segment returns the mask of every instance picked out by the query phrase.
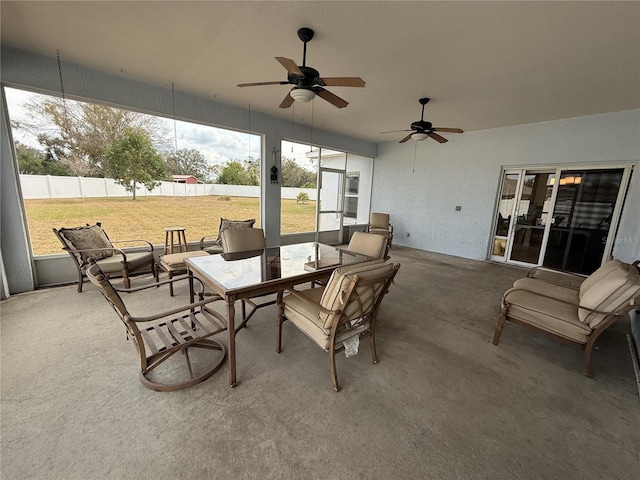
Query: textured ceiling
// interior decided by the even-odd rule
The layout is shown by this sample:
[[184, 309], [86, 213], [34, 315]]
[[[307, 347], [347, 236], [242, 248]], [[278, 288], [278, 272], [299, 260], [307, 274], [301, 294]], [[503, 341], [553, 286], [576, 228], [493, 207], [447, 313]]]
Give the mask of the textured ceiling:
[[[58, 49], [63, 60], [168, 88], [173, 82], [177, 90], [308, 124], [313, 116], [313, 125], [375, 142], [398, 141], [403, 134], [378, 134], [382, 131], [406, 129], [420, 117], [419, 97], [429, 97], [433, 100], [426, 106], [425, 118], [436, 126], [459, 127], [469, 131], [640, 108], [640, 2], [161, 2], [1, 2], [1, 43], [55, 58]], [[328, 87], [351, 104], [340, 110], [320, 99], [285, 110], [277, 108], [290, 87], [282, 85], [240, 88], [235, 84], [248, 82], [286, 80], [286, 71], [273, 57], [284, 56], [302, 64], [302, 43], [295, 32], [302, 26], [313, 28], [316, 33], [307, 50], [307, 65], [316, 68], [322, 76], [360, 76], [366, 81], [366, 88]]]

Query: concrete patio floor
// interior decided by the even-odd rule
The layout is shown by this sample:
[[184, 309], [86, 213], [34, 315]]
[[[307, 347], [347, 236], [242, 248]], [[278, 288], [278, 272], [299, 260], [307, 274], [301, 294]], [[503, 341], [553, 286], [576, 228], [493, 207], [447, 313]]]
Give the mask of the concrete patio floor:
[[[1, 303], [1, 442], [0, 475], [2, 479], [205, 479], [542, 479], [636, 479], [640, 468], [640, 404], [626, 338], [629, 322], [620, 322], [600, 336], [593, 357], [595, 379], [585, 377], [582, 351], [520, 326], [507, 324], [498, 347], [490, 344], [502, 294], [526, 269], [395, 247], [390, 256], [403, 265], [379, 312], [377, 339], [379, 364], [371, 364], [368, 342], [363, 342], [356, 357], [338, 356], [339, 394], [331, 389], [327, 355], [286, 321], [282, 354], [275, 353], [275, 307], [262, 308], [237, 336], [238, 387], [228, 387], [228, 363], [211, 379], [184, 391], [160, 393], [145, 389], [138, 379], [138, 359], [117, 317], [95, 288], [88, 284], [80, 295], [73, 285], [16, 295]], [[187, 302], [186, 284], [171, 298], [166, 287], [124, 297], [133, 314], [147, 314]], [[152, 280], [150, 276], [134, 277], [133, 286]]]

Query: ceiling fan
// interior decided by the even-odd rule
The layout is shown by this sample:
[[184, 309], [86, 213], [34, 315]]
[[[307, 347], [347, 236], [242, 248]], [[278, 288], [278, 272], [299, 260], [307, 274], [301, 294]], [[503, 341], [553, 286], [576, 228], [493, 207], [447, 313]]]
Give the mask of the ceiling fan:
[[297, 32], [299, 38], [304, 44], [302, 65], [298, 66], [293, 60], [283, 57], [275, 57], [278, 62], [288, 71], [287, 81], [279, 81], [248, 83], [238, 84], [239, 87], [271, 85], [283, 85], [290, 84], [295, 85], [279, 105], [280, 108], [289, 108], [295, 100], [309, 102], [317, 95], [338, 108], [343, 108], [347, 106], [348, 102], [325, 89], [326, 86], [364, 87], [365, 83], [360, 77], [321, 77], [316, 69], [306, 66], [306, 45], [314, 37], [314, 31], [309, 28], [300, 28]]
[[463, 130], [458, 128], [433, 127], [431, 122], [424, 121], [424, 106], [431, 100], [428, 98], [422, 98], [418, 100], [422, 107], [422, 111], [421, 120], [411, 123], [411, 130], [402, 130], [382, 132], [383, 133], [412, 132], [398, 142], [403, 143], [412, 138], [417, 141], [422, 141], [428, 137], [432, 138], [440, 143], [446, 143], [448, 140], [434, 132], [463, 133]]

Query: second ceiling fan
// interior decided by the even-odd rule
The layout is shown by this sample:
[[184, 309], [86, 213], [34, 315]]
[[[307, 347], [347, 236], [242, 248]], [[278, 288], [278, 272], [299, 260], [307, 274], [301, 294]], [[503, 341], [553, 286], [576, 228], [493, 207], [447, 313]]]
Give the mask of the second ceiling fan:
[[399, 143], [403, 143], [412, 138], [417, 141], [423, 140], [429, 137], [441, 143], [447, 142], [449, 140], [434, 132], [463, 133], [463, 130], [459, 128], [437, 127], [433, 127], [431, 122], [424, 121], [424, 106], [431, 100], [428, 98], [422, 98], [418, 101], [422, 106], [421, 120], [411, 123], [411, 130], [400, 130], [383, 132], [379, 132], [382, 133], [412, 132], [399, 141]]
[[326, 86], [364, 87], [365, 83], [360, 77], [320, 77], [319, 71], [311, 67], [306, 66], [306, 45], [314, 37], [314, 31], [309, 28], [300, 28], [297, 33], [299, 38], [304, 44], [302, 65], [298, 66], [293, 60], [283, 57], [275, 57], [278, 62], [288, 71], [287, 81], [274, 81], [237, 84], [239, 87], [273, 85], [283, 85], [290, 84], [295, 85], [279, 105], [280, 108], [289, 108], [295, 100], [309, 102], [317, 95], [338, 108], [343, 108], [347, 106], [348, 102], [325, 89]]

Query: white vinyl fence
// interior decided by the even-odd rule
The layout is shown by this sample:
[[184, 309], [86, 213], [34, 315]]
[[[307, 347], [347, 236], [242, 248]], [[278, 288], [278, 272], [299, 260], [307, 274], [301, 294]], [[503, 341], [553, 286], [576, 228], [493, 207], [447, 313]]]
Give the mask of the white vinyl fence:
[[[25, 175], [21, 174], [20, 177], [23, 199], [87, 198], [94, 197], [131, 197], [131, 193], [127, 191], [113, 179], [103, 178], [39, 175]], [[143, 186], [137, 187], [136, 197], [151, 196], [205, 196], [212, 195], [242, 197], [260, 197], [260, 186], [251, 186], [216, 184], [188, 184], [163, 181], [159, 186], [149, 191]], [[316, 189], [282, 187], [281, 192], [282, 198], [295, 199], [300, 192], [306, 192], [310, 200], [315, 201], [317, 196]]]

